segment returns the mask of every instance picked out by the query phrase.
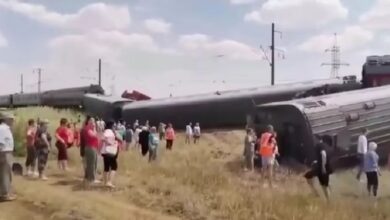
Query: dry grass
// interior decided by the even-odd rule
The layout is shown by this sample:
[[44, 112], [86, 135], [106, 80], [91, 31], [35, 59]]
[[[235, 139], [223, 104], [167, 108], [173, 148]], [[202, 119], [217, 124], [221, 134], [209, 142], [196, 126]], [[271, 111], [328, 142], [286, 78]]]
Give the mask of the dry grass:
[[120, 164], [116, 190], [112, 191], [100, 188], [85, 191], [80, 188], [81, 167], [77, 149], [71, 151], [73, 171], [65, 175], [56, 170], [55, 161], [50, 162], [48, 170], [50, 181], [44, 182], [17, 177], [14, 182], [15, 190], [19, 197], [16, 202], [0, 204], [0, 220], [42, 219], [183, 219], [188, 220], [217, 219], [247, 220], [254, 219], [295, 219], [299, 220], [352, 219], [390, 219], [390, 210], [386, 207], [390, 206], [390, 185], [386, 182], [390, 177], [387, 172], [383, 172], [380, 189], [380, 198], [376, 208], [373, 202], [363, 195], [363, 186], [355, 181], [353, 171], [347, 171], [334, 175], [332, 182], [333, 198], [331, 203], [327, 204], [324, 199], [311, 196], [303, 179], [298, 175], [287, 176], [278, 173], [278, 188], [273, 190], [263, 188], [261, 179], [258, 174], [242, 173], [241, 168], [242, 140], [243, 136], [242, 132], [233, 131], [231, 132], [220, 132], [204, 135], [200, 145], [184, 145], [184, 138], [180, 136], [174, 147], [173, 152], [166, 152], [164, 147], [160, 147], [159, 156], [160, 160], [154, 164], [148, 164], [146, 158], [142, 158], [136, 150], [122, 153], [119, 160]]

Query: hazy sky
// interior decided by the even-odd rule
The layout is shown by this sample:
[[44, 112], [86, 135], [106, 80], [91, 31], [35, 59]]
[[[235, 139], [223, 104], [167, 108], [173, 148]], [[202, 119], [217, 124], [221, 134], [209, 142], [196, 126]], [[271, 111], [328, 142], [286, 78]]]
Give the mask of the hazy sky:
[[86, 85], [97, 80], [97, 58], [103, 58], [103, 84], [109, 93], [113, 86], [116, 93], [120, 93], [126, 89], [135, 89], [157, 97], [168, 96], [171, 92], [174, 96], [201, 92], [257, 86], [270, 84], [270, 69], [259, 46], [266, 48], [270, 45], [270, 22], [275, 21], [278, 30], [284, 33], [276, 38], [278, 48], [284, 51], [284, 60], [282, 54], [277, 53], [276, 82], [297, 81], [330, 77], [330, 67], [321, 67], [321, 63], [330, 61], [330, 54], [323, 53], [325, 49], [333, 45], [333, 33], [338, 32], [338, 41], [342, 49], [342, 60], [350, 63], [350, 67], [343, 67], [340, 72], [343, 75], [355, 74], [360, 75], [362, 65], [367, 55], [384, 54], [388, 51], [390, 23], [390, 0], [126, 0], [97, 1], [87, 0], [0, 0], [0, 94], [20, 91], [19, 81], [20, 73], [24, 73], [25, 83], [25, 91], [37, 91], [37, 75], [32, 69], [39, 67], [43, 68], [42, 90], [64, 87]]

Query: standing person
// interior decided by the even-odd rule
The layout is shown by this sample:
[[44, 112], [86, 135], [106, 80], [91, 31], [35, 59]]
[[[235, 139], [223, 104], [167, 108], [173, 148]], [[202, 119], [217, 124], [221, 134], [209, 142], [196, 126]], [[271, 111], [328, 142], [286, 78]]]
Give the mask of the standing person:
[[159, 137], [160, 140], [164, 140], [163, 139], [165, 135], [165, 124], [161, 122], [160, 121], [158, 129]]
[[327, 200], [329, 201], [330, 192], [329, 187], [329, 178], [330, 176], [333, 172], [330, 162], [331, 160], [330, 156], [327, 152], [328, 145], [324, 142], [322, 137], [318, 136], [316, 136], [317, 142], [315, 149], [316, 149], [316, 160], [313, 162], [311, 170], [305, 173], [304, 177], [305, 177], [308, 183], [314, 194], [318, 196], [318, 193], [314, 186], [314, 182], [313, 181], [314, 177], [317, 177]]
[[106, 127], [103, 136], [101, 153], [103, 158], [104, 168], [104, 173], [103, 177], [104, 185], [113, 188], [116, 186], [113, 183], [114, 179], [117, 169], [118, 165], [117, 164], [117, 159], [119, 152], [119, 144], [117, 139], [117, 135], [114, 130], [113, 125], [114, 125], [114, 121], [109, 121], [106, 123]]
[[68, 168], [67, 160], [68, 160], [67, 148], [68, 142], [68, 134], [69, 134], [67, 126], [67, 120], [66, 118], [62, 118], [60, 121], [60, 125], [57, 129], [56, 131], [56, 135], [55, 135], [57, 140], [56, 142], [56, 146], [58, 150], [58, 166], [60, 170], [66, 171]]
[[80, 129], [79, 129], [77, 124], [75, 121], [73, 124], [73, 132], [74, 142], [74, 146], [79, 147], [80, 145]]
[[149, 120], [146, 120], [145, 125], [145, 127], [149, 130], [150, 129]]
[[117, 131], [119, 132], [116, 132], [120, 135], [122, 140], [125, 140], [126, 130], [126, 126], [125, 128], [124, 122], [123, 120], [119, 120], [117, 127]]
[[377, 153], [375, 152], [377, 148], [377, 144], [374, 142], [370, 142], [368, 147], [368, 151], [364, 156], [364, 170], [366, 174], [367, 178], [367, 186], [368, 194], [369, 196], [373, 195], [376, 199], [377, 195], [377, 192], [379, 183], [379, 179], [378, 177], [380, 174], [379, 166], [378, 161], [379, 163], [379, 157]]
[[12, 114], [4, 112], [0, 112], [0, 201], [11, 201], [17, 198], [11, 194], [12, 176], [13, 150], [14, 152], [14, 140], [11, 128], [13, 126], [14, 118]]
[[156, 127], [152, 127], [150, 131], [149, 138], [149, 162], [155, 161], [157, 157], [157, 153], [159, 142], [159, 136], [157, 132]]
[[133, 129], [132, 131], [131, 125], [128, 124], [126, 130], [125, 135], [125, 139], [124, 139], [126, 143], [126, 151], [128, 151], [131, 145], [134, 134]]
[[38, 162], [38, 166], [39, 178], [43, 180], [47, 180], [47, 178], [44, 174], [44, 170], [45, 170], [48, 158], [49, 153], [52, 147], [51, 146], [51, 137], [48, 131], [48, 125], [49, 121], [45, 119], [40, 122], [40, 126], [38, 130], [37, 129], [35, 145], [37, 154]]
[[192, 125], [192, 123], [189, 123], [186, 127], [186, 133], [185, 144], [190, 144], [191, 142], [191, 138], [193, 134]]
[[89, 183], [98, 183], [96, 176], [97, 164], [97, 154], [99, 145], [99, 141], [98, 136], [95, 120], [92, 118], [90, 118], [85, 129], [85, 145], [86, 143], [85, 150], [85, 160], [86, 164], [85, 175], [85, 180]]
[[71, 148], [74, 144], [74, 130], [72, 128], [71, 123], [68, 123], [67, 125], [68, 139], [67, 144], [67, 148]]
[[80, 155], [82, 159], [83, 169], [84, 167], [84, 173], [82, 174], [85, 174], [86, 165], [85, 154], [86, 141], [87, 131], [87, 127], [88, 123], [91, 118], [91, 116], [87, 115], [84, 123], [82, 128], [80, 132]]
[[134, 130], [138, 128], [139, 127], [139, 123], [138, 119], [136, 120], [135, 121], [133, 125], [133, 128]]
[[175, 137], [175, 132], [171, 123], [169, 123], [166, 129], [165, 134], [166, 143], [166, 147], [168, 150], [172, 150], [173, 144]]
[[135, 130], [134, 135], [134, 139], [133, 137], [135, 144], [135, 146], [133, 146], [137, 149], [139, 145], [139, 134], [141, 133], [142, 129], [140, 127], [136, 127]]
[[194, 127], [194, 144], [198, 143], [201, 135], [201, 129], [199, 123], [196, 123]]
[[28, 121], [28, 125], [26, 135], [26, 143], [27, 155], [25, 164], [26, 168], [26, 172], [27, 176], [38, 176], [38, 173], [35, 173], [36, 161], [37, 158], [35, 146], [34, 145], [37, 128], [34, 119], [29, 119]]
[[251, 171], [255, 170], [254, 169], [254, 151], [255, 139], [253, 130], [250, 128], [248, 128], [246, 134], [244, 142], [244, 153], [243, 153], [245, 160], [245, 167], [244, 171], [247, 171], [248, 169]]
[[267, 127], [267, 131], [262, 134], [260, 138], [260, 150], [259, 154], [261, 155], [262, 167], [262, 173], [263, 177], [267, 178], [270, 185], [272, 187], [273, 168], [274, 162], [274, 152], [276, 140], [275, 142], [274, 137], [274, 130], [272, 125], [268, 125]]
[[142, 156], [144, 156], [148, 153], [149, 149], [149, 132], [146, 126], [144, 126], [139, 134], [139, 143], [141, 146], [141, 150]]
[[367, 137], [368, 131], [365, 127], [364, 129], [363, 127], [362, 132], [358, 139], [357, 153], [358, 165], [358, 172], [356, 177], [359, 181], [362, 179], [360, 178], [363, 171], [364, 165], [364, 156], [367, 152], [368, 146], [368, 142]]

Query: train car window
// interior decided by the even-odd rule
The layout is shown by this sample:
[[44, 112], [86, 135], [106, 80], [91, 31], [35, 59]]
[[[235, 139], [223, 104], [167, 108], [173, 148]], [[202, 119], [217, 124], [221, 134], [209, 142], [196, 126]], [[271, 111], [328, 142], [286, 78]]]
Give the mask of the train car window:
[[376, 106], [375, 102], [371, 101], [372, 102], [366, 102], [364, 105], [364, 109], [369, 110], [374, 109]]
[[357, 121], [361, 118], [360, 117], [358, 113], [349, 113], [346, 118], [347, 122], [350, 122]]
[[322, 106], [326, 106], [326, 103], [321, 100], [317, 102]]
[[321, 105], [317, 102], [302, 102], [301, 104], [306, 108], [313, 108], [318, 107]]

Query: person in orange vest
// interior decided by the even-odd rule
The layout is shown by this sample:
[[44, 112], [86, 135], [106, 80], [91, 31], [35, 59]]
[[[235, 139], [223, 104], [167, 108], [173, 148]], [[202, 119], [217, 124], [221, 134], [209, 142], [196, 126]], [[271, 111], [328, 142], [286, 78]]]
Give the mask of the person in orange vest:
[[259, 153], [261, 155], [262, 167], [262, 173], [263, 177], [267, 178], [269, 182], [269, 184], [272, 188], [273, 167], [274, 163], [274, 157], [276, 142], [274, 129], [272, 125], [268, 125], [267, 127], [267, 131], [262, 134], [260, 138], [260, 142]]

